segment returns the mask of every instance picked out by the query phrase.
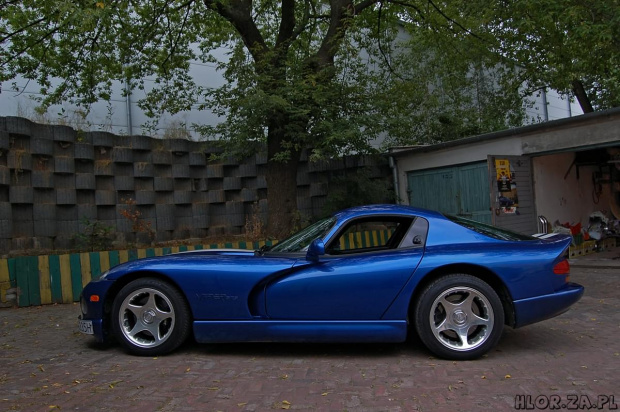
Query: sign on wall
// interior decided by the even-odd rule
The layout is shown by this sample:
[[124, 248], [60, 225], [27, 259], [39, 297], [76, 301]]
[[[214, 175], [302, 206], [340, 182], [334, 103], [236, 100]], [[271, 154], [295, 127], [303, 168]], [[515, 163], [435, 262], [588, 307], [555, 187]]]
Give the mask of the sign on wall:
[[503, 213], [512, 214], [517, 213], [518, 201], [516, 177], [514, 171], [508, 159], [499, 159], [495, 158], [495, 163], [498, 199], [497, 199], [499, 210]]

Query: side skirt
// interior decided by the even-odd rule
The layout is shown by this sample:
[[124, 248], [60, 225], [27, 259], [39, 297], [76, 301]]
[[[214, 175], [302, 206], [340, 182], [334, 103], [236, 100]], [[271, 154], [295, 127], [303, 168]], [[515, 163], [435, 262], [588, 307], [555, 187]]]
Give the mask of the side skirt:
[[402, 342], [406, 340], [407, 334], [407, 322], [403, 320], [375, 321], [317, 321], [254, 320], [250, 321], [194, 321], [193, 328], [196, 341], [204, 343], [243, 342], [331, 342], [335, 343], [348, 342]]

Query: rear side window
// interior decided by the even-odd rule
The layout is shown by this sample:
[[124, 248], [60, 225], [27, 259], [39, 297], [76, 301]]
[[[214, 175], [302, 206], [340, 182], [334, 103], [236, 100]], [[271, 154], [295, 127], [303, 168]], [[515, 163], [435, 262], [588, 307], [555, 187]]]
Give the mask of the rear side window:
[[525, 235], [505, 229], [500, 228], [490, 225], [459, 217], [450, 215], [445, 215], [446, 218], [458, 224], [483, 235], [500, 240], [515, 241], [532, 240], [536, 240], [534, 236]]

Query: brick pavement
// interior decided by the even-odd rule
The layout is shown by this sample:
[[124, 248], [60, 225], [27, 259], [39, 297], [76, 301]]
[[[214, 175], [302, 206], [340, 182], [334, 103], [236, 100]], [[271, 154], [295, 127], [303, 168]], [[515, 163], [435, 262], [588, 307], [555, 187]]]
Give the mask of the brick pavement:
[[414, 341], [403, 344], [343, 345], [271, 344], [242, 344], [198, 345], [191, 342], [167, 357], [145, 358], [128, 356], [117, 347], [101, 348], [77, 331], [78, 305], [60, 305], [0, 310], [0, 411], [49, 411], [53, 410], [112, 411], [127, 409], [142, 411], [232, 411], [295, 410], [354, 411], [515, 410], [515, 395], [559, 395], [563, 401], [570, 395], [588, 395], [592, 401], [599, 395], [615, 395], [615, 402], [620, 405], [620, 385], [617, 378], [620, 358], [620, 269], [573, 268], [572, 279], [586, 286], [585, 297], [568, 312], [556, 318], [517, 330], [507, 330], [497, 348], [484, 358], [469, 362], [455, 362], [436, 359]]

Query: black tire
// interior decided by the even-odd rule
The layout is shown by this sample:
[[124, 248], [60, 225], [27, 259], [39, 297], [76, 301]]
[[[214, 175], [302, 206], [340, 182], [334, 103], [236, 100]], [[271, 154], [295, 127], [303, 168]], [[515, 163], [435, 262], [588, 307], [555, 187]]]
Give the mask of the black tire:
[[114, 300], [111, 318], [112, 330], [116, 339], [128, 353], [145, 356], [158, 356], [171, 352], [185, 341], [190, 331], [191, 323], [191, 314], [185, 299], [178, 289], [166, 282], [153, 278], [139, 278], [124, 286]]
[[439, 278], [426, 286], [415, 303], [414, 311], [415, 328], [421, 340], [430, 351], [442, 358], [454, 360], [469, 360], [478, 358], [486, 353], [496, 345], [502, 334], [504, 323], [504, 313], [502, 303], [498, 295], [490, 285], [476, 277], [465, 274], [452, 274]]

